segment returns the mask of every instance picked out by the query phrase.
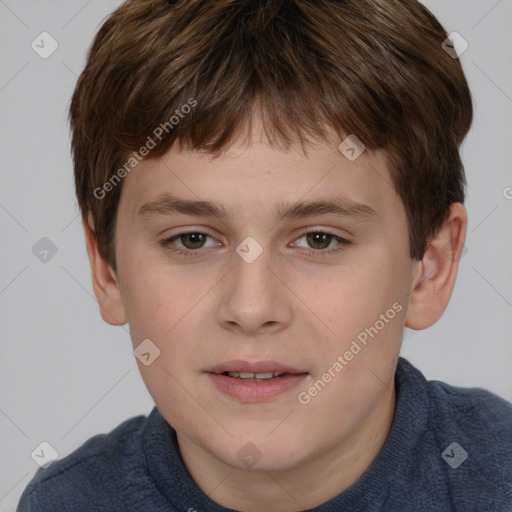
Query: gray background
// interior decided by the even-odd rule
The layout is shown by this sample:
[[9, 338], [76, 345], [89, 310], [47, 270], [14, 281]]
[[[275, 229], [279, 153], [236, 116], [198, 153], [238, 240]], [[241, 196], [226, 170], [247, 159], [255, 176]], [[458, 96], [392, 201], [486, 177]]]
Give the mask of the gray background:
[[[0, 319], [4, 334], [0, 348], [0, 511], [14, 511], [20, 494], [38, 467], [29, 454], [43, 441], [49, 442], [63, 457], [94, 434], [109, 431], [126, 418], [147, 413], [153, 405], [136, 368], [127, 327], [112, 327], [102, 322], [92, 288], [88, 262], [73, 189], [67, 110], [76, 79], [83, 67], [86, 51], [101, 21], [120, 1], [20, 0], [0, 0], [0, 174], [0, 232], [2, 236], [0, 275]], [[512, 0], [433, 0], [425, 2], [450, 32], [458, 31], [470, 44], [461, 58], [475, 99], [476, 121], [462, 151], [469, 183], [467, 253], [462, 259], [457, 285], [446, 313], [434, 327], [422, 332], [406, 331], [403, 353], [431, 379], [440, 379], [456, 385], [485, 387], [511, 401], [512, 397], [512, 342], [512, 198], [512, 156], [510, 149], [512, 130]], [[31, 42], [45, 30], [58, 42], [58, 50], [44, 60], [31, 48]], [[58, 252], [44, 263], [31, 250], [42, 237], [49, 237]]]

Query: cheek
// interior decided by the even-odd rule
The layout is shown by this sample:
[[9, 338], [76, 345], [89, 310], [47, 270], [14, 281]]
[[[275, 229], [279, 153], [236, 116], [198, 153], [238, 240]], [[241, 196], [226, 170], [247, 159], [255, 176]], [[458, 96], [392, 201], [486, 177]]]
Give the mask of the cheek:
[[[392, 309], [395, 302], [403, 302], [408, 290], [406, 283], [402, 282], [392, 261], [385, 262], [381, 259], [375, 258], [349, 272], [342, 273], [338, 279], [333, 280], [327, 290], [318, 291], [316, 308], [325, 314], [325, 322], [331, 329], [331, 337], [345, 343], [355, 338], [359, 333], [372, 326], [380, 319], [380, 315], [384, 314], [391, 309], [388, 316], [392, 318], [389, 324], [394, 323], [397, 311]], [[386, 321], [386, 330], [389, 325]]]
[[[202, 411], [190, 393], [197, 386], [197, 355], [200, 349], [198, 332], [207, 312], [199, 300], [208, 289], [204, 283], [195, 290], [186, 287], [177, 275], [158, 274], [154, 272], [141, 272], [130, 283], [126, 290], [127, 313], [133, 345], [135, 349], [144, 340], [149, 339], [157, 347], [158, 355], [151, 364], [147, 366], [138, 362], [139, 370], [147, 388], [157, 406], [165, 415], [167, 420], [178, 426], [200, 422]], [[182, 411], [186, 411], [186, 415], [182, 417]]]
[[[349, 430], [367, 415], [391, 385], [402, 338], [405, 314], [405, 308], [400, 300], [407, 293], [405, 284], [393, 273], [393, 265], [390, 260], [387, 265], [363, 267], [333, 286], [334, 291], [323, 295], [318, 307], [329, 313], [328, 324], [332, 332], [325, 336], [320, 346], [322, 365], [316, 374], [302, 390], [312, 401], [303, 409], [322, 411], [321, 417], [325, 425], [321, 427], [325, 438], [336, 435], [336, 428]], [[325, 379], [329, 382], [324, 386], [320, 381]]]
[[144, 340], [148, 339], [155, 344], [160, 354], [152, 366], [145, 366], [139, 363], [141, 374], [153, 398], [157, 401], [159, 396], [171, 403], [179, 398], [184, 389], [193, 389], [193, 382], [200, 363], [201, 343], [211, 331], [211, 319], [214, 309], [210, 306], [213, 297], [211, 279], [195, 279], [186, 272], [176, 270], [172, 271], [160, 262], [146, 260], [144, 266], [135, 264], [133, 268], [140, 268], [138, 272], [132, 272], [122, 291], [134, 349]]
[[120, 279], [123, 299], [130, 328], [134, 341], [141, 337], [154, 337], [164, 342], [180, 329], [181, 324], [195, 317], [201, 311], [200, 300], [208, 291], [211, 287], [209, 280], [199, 279], [185, 269], [172, 268], [157, 258], [151, 259], [146, 257], [141, 259], [133, 258], [126, 262]]
[[197, 384], [192, 376], [184, 370], [187, 366], [187, 362], [190, 356], [180, 353], [181, 360], [176, 361], [170, 353], [163, 351], [158, 359], [150, 366], [143, 366], [139, 364], [140, 372], [146, 387], [156, 406], [170, 424], [178, 431], [192, 432], [204, 430], [205, 420], [205, 403], [199, 398], [194, 397]]

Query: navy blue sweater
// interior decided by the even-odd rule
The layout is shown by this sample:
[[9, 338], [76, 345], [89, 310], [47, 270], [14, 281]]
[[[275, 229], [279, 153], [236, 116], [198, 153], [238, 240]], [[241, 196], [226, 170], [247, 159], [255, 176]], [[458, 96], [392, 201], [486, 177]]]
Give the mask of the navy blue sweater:
[[[317, 512], [449, 512], [512, 512], [512, 404], [482, 389], [461, 389], [436, 381], [427, 382], [421, 373], [404, 359], [400, 359], [396, 373], [397, 407], [392, 430], [381, 452], [367, 471], [355, 484], [335, 498], [313, 510]], [[124, 422], [109, 434], [93, 437], [69, 456], [38, 472], [25, 490], [18, 507], [18, 512], [106, 512], [127, 511], [226, 512], [230, 510], [215, 503], [200, 490], [186, 469], [180, 456], [174, 431], [155, 408], [148, 417], [137, 417]]]

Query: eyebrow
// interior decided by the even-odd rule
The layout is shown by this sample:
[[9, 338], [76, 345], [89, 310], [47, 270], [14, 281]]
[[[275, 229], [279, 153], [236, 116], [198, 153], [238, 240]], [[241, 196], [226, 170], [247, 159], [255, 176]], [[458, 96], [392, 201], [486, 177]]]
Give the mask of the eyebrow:
[[[308, 202], [301, 201], [294, 203], [281, 203], [276, 206], [274, 213], [274, 221], [277, 223], [287, 218], [299, 218], [329, 214], [358, 218], [364, 220], [378, 220], [378, 213], [368, 205], [354, 201], [342, 196]], [[138, 211], [138, 216], [145, 216], [153, 214], [160, 215], [169, 215], [177, 213], [200, 217], [214, 217], [224, 220], [229, 218], [229, 213], [223, 206], [216, 203], [205, 201], [188, 200], [173, 196], [166, 195], [143, 204]]]

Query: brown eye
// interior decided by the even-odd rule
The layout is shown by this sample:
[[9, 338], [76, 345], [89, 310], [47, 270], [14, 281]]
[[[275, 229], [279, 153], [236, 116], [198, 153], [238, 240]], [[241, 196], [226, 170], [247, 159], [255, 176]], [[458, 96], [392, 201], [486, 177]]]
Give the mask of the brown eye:
[[327, 233], [317, 232], [314, 232], [307, 234], [306, 239], [308, 244], [311, 248], [318, 249], [326, 249], [330, 244], [332, 240], [333, 236]]
[[300, 248], [303, 253], [306, 252], [309, 256], [318, 257], [326, 257], [340, 252], [352, 244], [352, 242], [335, 234], [325, 231], [310, 231], [305, 233], [293, 242], [292, 242], [291, 246]]
[[183, 245], [186, 249], [198, 249], [203, 247], [208, 237], [209, 236], [201, 233], [185, 233], [180, 236], [180, 240]]
[[204, 251], [223, 246], [220, 242], [216, 241], [213, 235], [207, 232], [188, 231], [190, 232], [185, 232], [179, 233], [169, 238], [160, 241], [160, 244], [165, 250], [181, 256], [196, 256], [203, 255]]

